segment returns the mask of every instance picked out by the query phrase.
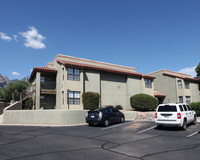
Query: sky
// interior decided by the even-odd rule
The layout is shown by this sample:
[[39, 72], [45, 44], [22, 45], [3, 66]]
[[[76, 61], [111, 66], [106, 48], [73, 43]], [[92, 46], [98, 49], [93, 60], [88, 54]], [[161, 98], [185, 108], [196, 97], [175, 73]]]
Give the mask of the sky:
[[147, 74], [158, 70], [165, 69], [181, 72], [195, 76], [195, 68], [200, 61], [200, 0], [33, 0], [0, 0], [0, 74], [7, 76], [10, 80], [15, 79], [21, 79], [30, 75], [33, 68], [45, 66], [54, 59], [57, 54], [61, 54], [127, 66], [136, 68], [137, 72]]

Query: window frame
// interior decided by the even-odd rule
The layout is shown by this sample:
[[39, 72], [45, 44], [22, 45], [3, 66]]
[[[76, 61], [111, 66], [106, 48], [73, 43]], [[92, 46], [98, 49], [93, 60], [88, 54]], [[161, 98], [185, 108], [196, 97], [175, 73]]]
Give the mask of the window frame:
[[40, 103], [45, 102], [45, 96], [44, 95], [40, 95]]
[[[178, 89], [182, 89], [182, 80], [177, 80], [178, 85]], [[180, 83], [179, 84], [179, 82], [180, 82]]]
[[190, 82], [188, 81], [184, 81], [185, 85], [185, 89], [190, 89]]
[[[183, 103], [183, 96], [179, 96], [179, 103]], [[182, 98], [182, 101], [180, 101], [180, 98]]]
[[80, 81], [80, 71], [81, 73], [80, 69], [68, 68], [67, 71], [67, 80], [76, 81]]
[[[70, 105], [80, 105], [80, 91], [68, 91], [67, 96], [69, 106]], [[78, 96], [78, 97], [75, 96], [79, 95]]]
[[45, 83], [45, 78], [46, 77], [42, 76], [40, 78], [40, 83]]
[[153, 80], [151, 79], [145, 79], [145, 88], [152, 88], [152, 84]]
[[[186, 103], [189, 104], [191, 103], [191, 96], [186, 96]], [[189, 101], [188, 99], [189, 97]]]

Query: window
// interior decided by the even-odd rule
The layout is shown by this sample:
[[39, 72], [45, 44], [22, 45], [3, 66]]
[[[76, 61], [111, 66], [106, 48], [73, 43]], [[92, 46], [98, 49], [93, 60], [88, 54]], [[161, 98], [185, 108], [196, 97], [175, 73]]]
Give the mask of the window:
[[182, 105], [179, 105], [179, 107], [182, 113], [183, 110], [184, 112]]
[[45, 81], [45, 77], [41, 77], [40, 80], [40, 82], [44, 83]]
[[190, 89], [190, 85], [189, 81], [185, 81], [185, 89]]
[[190, 112], [192, 110], [188, 104], [187, 107]]
[[145, 79], [145, 88], [152, 88], [152, 80], [150, 79]]
[[79, 105], [80, 103], [80, 92], [73, 91], [69, 91], [68, 94], [68, 103], [70, 104], [74, 104]]
[[187, 107], [185, 106], [187, 105], [183, 105], [185, 111], [188, 111]]
[[177, 110], [176, 106], [174, 105], [170, 106], [172, 105], [166, 105], [162, 106], [159, 106], [158, 111], [159, 112], [176, 112]]
[[183, 96], [179, 96], [179, 103], [183, 103]]
[[186, 96], [186, 103], [189, 104], [190, 104], [190, 96]]
[[68, 74], [67, 79], [69, 80], [76, 81], [80, 81], [80, 71], [81, 70], [77, 69], [68, 68], [68, 73], [67, 71]]
[[182, 89], [182, 81], [180, 80], [178, 80], [178, 89]]
[[40, 102], [44, 102], [45, 101], [45, 97], [44, 96], [40, 96]]

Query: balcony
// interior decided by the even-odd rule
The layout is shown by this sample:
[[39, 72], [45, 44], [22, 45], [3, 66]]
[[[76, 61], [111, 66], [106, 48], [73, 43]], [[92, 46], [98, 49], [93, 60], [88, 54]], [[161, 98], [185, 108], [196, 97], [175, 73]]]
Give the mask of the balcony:
[[41, 85], [41, 94], [56, 94], [56, 82], [46, 81], [45, 82], [41, 82], [40, 87]]

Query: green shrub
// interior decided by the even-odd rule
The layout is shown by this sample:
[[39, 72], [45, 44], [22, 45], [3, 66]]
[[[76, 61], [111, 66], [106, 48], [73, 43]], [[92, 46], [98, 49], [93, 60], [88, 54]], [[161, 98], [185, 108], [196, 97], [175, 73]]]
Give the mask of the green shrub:
[[82, 100], [84, 109], [89, 110], [94, 110], [98, 108], [99, 106], [99, 101], [100, 97], [99, 93], [91, 92], [84, 92], [82, 95]]
[[200, 102], [192, 102], [190, 105], [191, 108], [194, 109], [198, 117], [199, 115], [200, 117]]
[[130, 99], [130, 103], [132, 108], [137, 111], [148, 111], [155, 110], [158, 104], [158, 102], [157, 98], [154, 97], [147, 94], [144, 94], [140, 93], [142, 94], [137, 94], [131, 97]]

